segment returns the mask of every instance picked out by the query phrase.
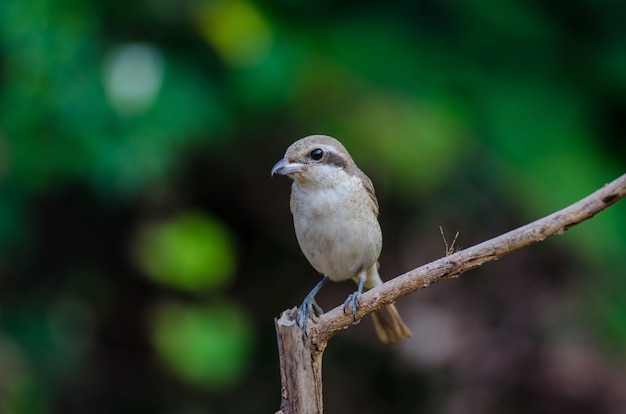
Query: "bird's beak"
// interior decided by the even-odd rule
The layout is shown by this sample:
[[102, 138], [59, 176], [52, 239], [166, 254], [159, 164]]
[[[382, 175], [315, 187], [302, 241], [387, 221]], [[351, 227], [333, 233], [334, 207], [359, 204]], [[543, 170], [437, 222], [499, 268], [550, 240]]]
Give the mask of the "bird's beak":
[[290, 163], [285, 157], [276, 163], [271, 170], [271, 174], [272, 178], [275, 174], [286, 175], [302, 172], [304, 165], [300, 163]]

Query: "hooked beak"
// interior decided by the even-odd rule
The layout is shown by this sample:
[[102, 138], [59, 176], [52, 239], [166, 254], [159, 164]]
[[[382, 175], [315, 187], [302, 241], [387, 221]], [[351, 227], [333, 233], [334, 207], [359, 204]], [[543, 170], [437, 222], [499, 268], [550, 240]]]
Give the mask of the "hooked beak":
[[302, 172], [304, 165], [300, 163], [290, 163], [285, 157], [276, 163], [271, 170], [271, 174], [272, 178], [275, 174], [286, 175]]

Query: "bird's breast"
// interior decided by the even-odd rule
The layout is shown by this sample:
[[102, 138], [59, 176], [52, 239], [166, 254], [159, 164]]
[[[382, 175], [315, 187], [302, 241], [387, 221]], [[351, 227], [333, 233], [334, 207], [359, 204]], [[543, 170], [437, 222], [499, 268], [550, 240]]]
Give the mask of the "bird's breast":
[[357, 181], [349, 181], [345, 184], [329, 188], [306, 189], [294, 184], [292, 191], [291, 207], [294, 219], [295, 232], [300, 246], [304, 254], [315, 269], [336, 282], [353, 278], [360, 272], [370, 267], [377, 261], [382, 245], [382, 236], [378, 220], [369, 200], [369, 196]]

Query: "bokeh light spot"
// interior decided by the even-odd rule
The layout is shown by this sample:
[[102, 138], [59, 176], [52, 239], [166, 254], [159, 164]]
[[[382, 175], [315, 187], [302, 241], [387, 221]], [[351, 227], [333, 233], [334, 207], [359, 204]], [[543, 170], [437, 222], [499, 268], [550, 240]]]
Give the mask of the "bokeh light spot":
[[233, 274], [236, 262], [233, 244], [230, 235], [225, 226], [215, 219], [200, 213], [192, 212], [186, 212], [168, 221], [149, 225], [141, 231], [137, 240], [134, 253], [136, 261], [142, 270], [154, 280], [168, 286], [187, 291], [194, 291], [218, 287], [230, 280]]
[[170, 302], [159, 304], [154, 315], [152, 337], [154, 346], [158, 354], [165, 364], [182, 379], [195, 385], [213, 388], [225, 388], [236, 382], [244, 372], [248, 364], [252, 343], [252, 336], [248, 322], [237, 306], [225, 303], [207, 306], [193, 306]]
[[199, 19], [198, 23], [200, 31], [209, 43], [213, 46], [224, 61], [234, 66], [252, 66], [259, 63], [266, 58], [272, 43], [272, 35], [270, 27], [258, 9], [248, 1], [243, 0], [213, 1], [198, 13]]
[[154, 104], [163, 81], [164, 71], [164, 62], [161, 52], [156, 48], [146, 44], [135, 43], [122, 46], [112, 51], [105, 60], [103, 73], [105, 89], [108, 99], [112, 107], [121, 115], [138, 115], [146, 111]]

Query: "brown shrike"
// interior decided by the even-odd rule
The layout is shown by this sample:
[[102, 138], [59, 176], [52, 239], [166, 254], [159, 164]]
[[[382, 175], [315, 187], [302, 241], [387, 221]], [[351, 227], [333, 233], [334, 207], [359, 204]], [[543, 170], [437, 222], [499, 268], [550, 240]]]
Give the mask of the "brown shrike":
[[[293, 180], [291, 192], [290, 207], [293, 215], [296, 237], [303, 253], [313, 267], [324, 276], [306, 297], [298, 310], [297, 324], [306, 330], [306, 323], [312, 312], [319, 316], [322, 312], [315, 300], [315, 295], [328, 280], [336, 281], [354, 280], [358, 286], [357, 290], [347, 298], [344, 304], [344, 312], [356, 313], [362, 291], [376, 287], [383, 283], [378, 272], [378, 260], [382, 246], [382, 233], [377, 219], [379, 207], [371, 180], [359, 169], [343, 145], [332, 137], [321, 135], [312, 135], [296, 141], [287, 150], [283, 158], [272, 167], [271, 175], [277, 174], [286, 175]], [[411, 336], [411, 332], [403, 322], [395, 307], [391, 304], [375, 312], [373, 316], [377, 334], [383, 343], [392, 343]]]

